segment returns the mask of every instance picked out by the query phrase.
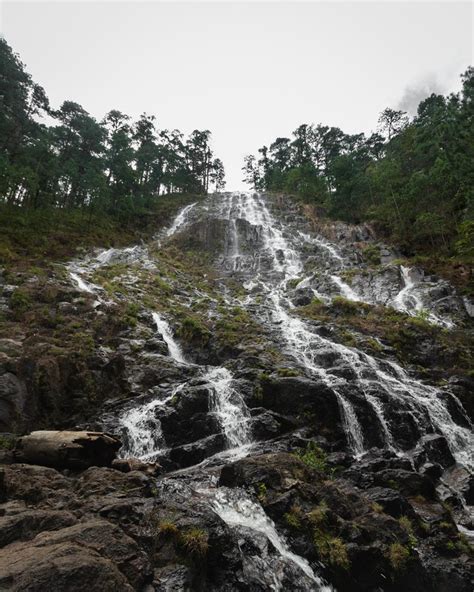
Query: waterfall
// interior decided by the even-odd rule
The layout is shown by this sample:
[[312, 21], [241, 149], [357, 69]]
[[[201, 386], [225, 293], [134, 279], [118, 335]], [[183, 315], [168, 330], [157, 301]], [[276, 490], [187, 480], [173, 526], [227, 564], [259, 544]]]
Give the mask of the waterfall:
[[232, 386], [233, 378], [231, 373], [226, 368], [220, 367], [210, 369], [203, 378], [208, 382], [211, 388], [211, 407], [216, 415], [230, 449], [241, 449], [246, 450], [251, 443], [250, 418], [250, 413], [240, 393]]
[[188, 215], [192, 209], [196, 206], [197, 202], [188, 205], [183, 208], [177, 215], [169, 229], [167, 231], [165, 236], [170, 237], [183, 227], [186, 223]]
[[[267, 293], [273, 317], [280, 329], [290, 351], [296, 360], [303, 361], [303, 366], [310, 370], [327, 384], [336, 387], [335, 380], [321, 367], [316, 364], [312, 352], [313, 343], [315, 338], [314, 334], [307, 330], [302, 320], [290, 315], [287, 309], [291, 309], [291, 304], [284, 291], [289, 279], [298, 278], [303, 268], [302, 262], [296, 250], [290, 247], [282, 232], [277, 226], [262, 199], [252, 196], [247, 200], [245, 209], [243, 214], [250, 223], [261, 227], [265, 247], [271, 255], [274, 269], [282, 274], [283, 278], [276, 285], [260, 280], [262, 290]], [[341, 416], [349, 444], [355, 454], [361, 454], [364, 450], [362, 430], [355, 411], [349, 400], [335, 388], [337, 398], [341, 412]], [[282, 306], [282, 302], [286, 303], [286, 307]]]
[[184, 355], [178, 342], [175, 340], [168, 322], [163, 319], [157, 312], [153, 312], [152, 315], [158, 331], [162, 336], [168, 347], [169, 353], [172, 358], [176, 361], [182, 364], [186, 364], [188, 363], [184, 356]]
[[162, 432], [160, 420], [156, 417], [155, 412], [158, 407], [164, 407], [184, 385], [178, 385], [173, 391], [171, 395], [160, 400], [156, 399], [144, 405], [132, 409], [123, 414], [119, 419], [120, 423], [124, 428], [126, 436], [126, 443], [123, 447], [120, 454], [122, 458], [128, 458], [133, 457], [148, 461], [154, 461], [166, 448], [166, 444]]
[[[379, 421], [382, 436], [387, 447], [400, 450], [390, 428], [390, 420], [384, 415], [384, 398], [396, 401], [399, 406], [408, 411], [421, 434], [436, 431], [444, 436], [456, 460], [468, 467], [474, 468], [474, 446], [472, 430], [455, 422], [448, 409], [448, 394], [409, 377], [403, 369], [393, 362], [385, 363], [386, 370], [383, 363], [368, 355], [343, 345], [335, 343], [313, 332], [305, 322], [291, 314], [292, 305], [286, 293], [286, 285], [290, 279], [299, 278], [303, 265], [297, 252], [286, 238], [261, 197], [256, 195], [248, 195], [242, 215], [249, 223], [260, 227], [265, 250], [271, 258], [273, 272], [280, 274], [280, 279], [272, 275], [265, 275], [260, 271], [255, 279], [267, 297], [267, 306], [286, 343], [288, 351], [303, 367], [334, 390], [341, 412], [341, 418], [348, 442], [354, 453], [359, 454], [364, 451], [364, 438], [363, 431], [354, 408], [346, 393], [351, 392], [365, 400]], [[338, 359], [352, 368], [357, 378], [349, 382], [321, 364], [327, 354], [336, 355]], [[406, 303], [408, 294], [413, 290], [413, 283], [406, 279], [406, 290], [398, 300]], [[342, 290], [338, 276], [331, 276]], [[246, 301], [252, 303], [252, 295]], [[403, 273], [409, 278], [406, 268]], [[418, 306], [416, 299], [414, 306]]]
[[300, 586], [297, 590], [316, 590], [322, 592], [330, 592], [333, 588], [326, 585], [314, 572], [307, 560], [297, 555], [290, 550], [286, 541], [278, 532], [272, 520], [267, 516], [262, 507], [241, 490], [229, 490], [225, 488], [219, 488], [216, 493], [212, 504], [215, 513], [231, 527], [242, 527], [263, 535], [277, 551], [280, 557], [279, 563], [270, 556], [265, 557], [262, 571], [266, 575], [270, 575], [272, 580], [269, 584], [274, 591], [282, 591], [286, 589], [284, 581], [285, 567], [289, 565], [299, 574], [301, 581], [297, 581]]
[[353, 301], [361, 301], [360, 297], [356, 294], [354, 290], [337, 275], [331, 275], [330, 277], [332, 281], [336, 284], [343, 296], [347, 299]]
[[401, 264], [400, 269], [404, 285], [403, 287], [393, 300], [393, 304], [394, 308], [407, 313], [418, 312], [423, 310], [423, 305], [420, 299], [414, 290], [415, 284], [410, 275], [410, 269], [402, 265]]

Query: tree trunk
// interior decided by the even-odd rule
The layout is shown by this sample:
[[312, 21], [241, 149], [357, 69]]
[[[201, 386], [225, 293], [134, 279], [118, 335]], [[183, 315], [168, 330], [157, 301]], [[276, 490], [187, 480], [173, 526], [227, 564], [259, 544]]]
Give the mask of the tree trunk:
[[121, 446], [120, 439], [106, 433], [82, 431], [36, 431], [19, 439], [14, 454], [16, 459], [20, 462], [43, 465], [63, 469], [83, 469], [93, 466], [110, 466]]

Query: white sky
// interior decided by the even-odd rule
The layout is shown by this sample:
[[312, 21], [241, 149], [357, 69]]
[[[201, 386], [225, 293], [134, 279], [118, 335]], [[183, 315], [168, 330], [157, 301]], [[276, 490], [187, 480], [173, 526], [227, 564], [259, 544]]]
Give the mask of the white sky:
[[241, 188], [243, 157], [279, 136], [288, 136], [299, 124], [312, 122], [338, 126], [348, 133], [374, 130], [379, 112], [387, 106], [410, 108], [411, 103], [432, 91], [447, 92], [458, 88], [459, 75], [473, 60], [473, 11], [471, 2], [317, 2], [178, 2], [87, 1], [77, 2], [1, 0], [0, 27], [5, 38], [19, 54], [36, 82], [44, 86], [55, 108], [65, 99], [75, 100], [98, 119], [114, 107], [136, 118], [143, 111], [155, 114], [160, 128], [178, 128], [187, 133], [195, 129], [211, 129], [215, 154], [224, 160], [229, 190]]

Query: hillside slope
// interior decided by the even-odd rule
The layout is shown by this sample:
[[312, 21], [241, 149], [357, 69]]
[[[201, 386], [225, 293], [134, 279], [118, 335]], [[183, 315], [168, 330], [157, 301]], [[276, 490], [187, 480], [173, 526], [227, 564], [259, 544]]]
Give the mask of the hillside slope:
[[0, 341], [0, 426], [5, 446], [19, 434], [38, 428], [82, 428], [108, 431], [122, 438], [121, 456], [161, 465], [128, 462], [119, 468], [56, 469], [16, 463], [14, 454], [5, 450], [0, 483], [3, 522], [0, 559], [0, 588], [8, 590], [147, 590], [210, 590], [471, 591], [474, 577], [469, 537], [473, 532], [473, 375], [472, 304], [447, 282], [406, 264], [392, 247], [377, 240], [370, 226], [324, 222], [285, 196], [225, 193], [188, 205], [151, 242], [130, 247], [103, 249], [40, 273], [12, 270], [3, 286], [4, 332]]

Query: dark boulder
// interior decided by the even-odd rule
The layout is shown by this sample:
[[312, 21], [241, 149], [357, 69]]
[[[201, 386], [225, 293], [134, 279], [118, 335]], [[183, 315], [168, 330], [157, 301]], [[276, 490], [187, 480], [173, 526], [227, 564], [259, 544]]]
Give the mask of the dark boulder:
[[438, 434], [428, 434], [420, 439], [413, 455], [414, 465], [418, 469], [426, 463], [436, 463], [446, 468], [455, 464], [455, 460], [450, 450], [445, 437]]

